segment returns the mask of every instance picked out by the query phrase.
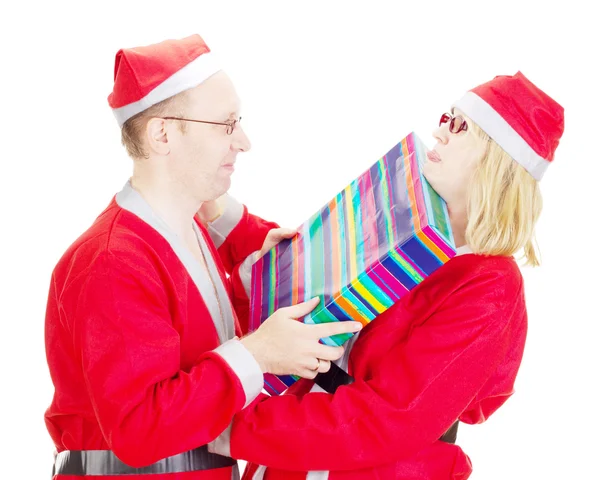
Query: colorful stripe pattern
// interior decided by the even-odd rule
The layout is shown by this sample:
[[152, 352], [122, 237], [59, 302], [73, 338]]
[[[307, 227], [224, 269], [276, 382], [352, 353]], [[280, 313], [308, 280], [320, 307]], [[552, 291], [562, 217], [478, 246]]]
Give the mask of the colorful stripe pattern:
[[[303, 322], [312, 324], [336, 321], [357, 320], [366, 325], [456, 254], [446, 204], [423, 177], [422, 167], [427, 149], [415, 134], [411, 133], [302, 225], [296, 238], [282, 242], [253, 266], [250, 329], [254, 330], [278, 309], [320, 296], [321, 301], [315, 310], [305, 318]], [[275, 376], [266, 374], [264, 387], [272, 394], [279, 394], [298, 379], [293, 376]], [[345, 343], [352, 335], [339, 335], [321, 339], [322, 343], [333, 346]]]

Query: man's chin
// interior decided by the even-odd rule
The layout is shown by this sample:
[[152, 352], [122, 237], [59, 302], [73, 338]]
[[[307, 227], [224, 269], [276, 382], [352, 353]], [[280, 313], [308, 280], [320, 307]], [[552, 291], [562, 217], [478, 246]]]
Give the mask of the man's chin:
[[218, 193], [217, 198], [227, 193], [231, 186], [231, 176], [229, 175], [224, 175], [226, 176], [222, 176], [219, 180], [215, 182], [215, 189]]

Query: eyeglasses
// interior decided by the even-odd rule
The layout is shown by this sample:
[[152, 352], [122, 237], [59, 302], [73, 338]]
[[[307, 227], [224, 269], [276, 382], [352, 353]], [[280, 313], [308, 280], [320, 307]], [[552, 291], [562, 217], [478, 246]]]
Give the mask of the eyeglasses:
[[450, 122], [449, 128], [450, 132], [456, 134], [462, 131], [467, 131], [468, 127], [466, 120], [461, 116], [457, 116], [453, 117], [450, 113], [444, 113], [440, 119], [439, 126], [446, 123]]
[[199, 123], [217, 125], [222, 125], [227, 127], [226, 131], [227, 135], [231, 135], [235, 129], [237, 125], [241, 122], [242, 117], [236, 120], [229, 121], [224, 123], [220, 122], [216, 122], [197, 120], [183, 118], [175, 117], [158, 117], [167, 120], [175, 120], [195, 122]]

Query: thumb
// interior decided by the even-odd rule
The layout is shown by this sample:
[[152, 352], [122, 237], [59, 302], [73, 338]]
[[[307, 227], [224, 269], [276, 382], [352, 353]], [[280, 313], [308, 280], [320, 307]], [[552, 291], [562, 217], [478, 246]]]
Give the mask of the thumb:
[[286, 312], [291, 318], [298, 319], [308, 314], [313, 311], [316, 306], [320, 303], [320, 297], [315, 297], [308, 301], [291, 306], [286, 308]]

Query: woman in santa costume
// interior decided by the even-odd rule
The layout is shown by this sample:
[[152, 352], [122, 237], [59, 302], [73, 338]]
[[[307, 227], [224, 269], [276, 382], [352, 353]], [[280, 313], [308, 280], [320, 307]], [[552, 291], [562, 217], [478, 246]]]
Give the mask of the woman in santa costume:
[[260, 397], [249, 407], [235, 416], [231, 426], [208, 449], [252, 462], [245, 474], [246, 480], [345, 479], [467, 479], [472, 471], [470, 459], [454, 441], [458, 422], [473, 424], [484, 422], [513, 394], [513, 387], [522, 358], [527, 330], [527, 316], [522, 275], [513, 256], [523, 248], [528, 265], [539, 265], [533, 245], [534, 228], [543, 204], [538, 183], [553, 159], [564, 127], [563, 108], [519, 72], [513, 76], [500, 76], [467, 92], [442, 118], [433, 134], [436, 144], [423, 169], [427, 179], [447, 203], [458, 254], [350, 340], [340, 364], [356, 381], [338, 388], [334, 394], [325, 393], [310, 380], [300, 380], [279, 398]]

